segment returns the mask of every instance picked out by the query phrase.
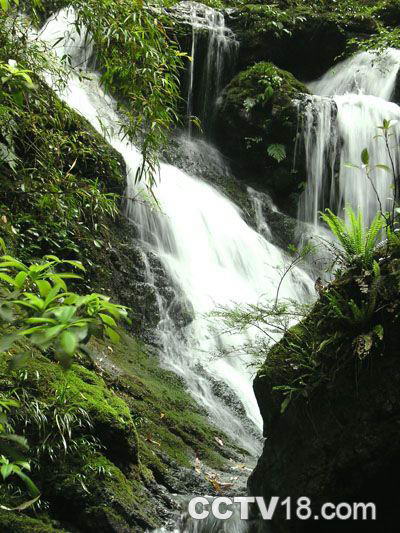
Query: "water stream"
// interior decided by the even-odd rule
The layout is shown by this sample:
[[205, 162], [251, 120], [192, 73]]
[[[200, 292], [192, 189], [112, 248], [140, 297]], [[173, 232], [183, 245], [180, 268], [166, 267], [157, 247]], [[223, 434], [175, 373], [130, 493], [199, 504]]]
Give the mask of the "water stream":
[[195, 115], [200, 119], [203, 132], [207, 137], [211, 136], [215, 118], [215, 107], [218, 95], [233, 69], [235, 61], [238, 44], [232, 31], [226, 27], [224, 15], [219, 11], [198, 2], [179, 2], [174, 9], [181, 19], [191, 27], [191, 42], [190, 53], [191, 59], [188, 70], [187, 93], [187, 104], [188, 136], [192, 135], [193, 125], [191, 119]]
[[[184, 329], [177, 327], [160, 294], [159, 301], [161, 320], [157, 329], [161, 348], [160, 355], [162, 364], [184, 378], [191, 393], [207, 410], [220, 429], [233, 438], [235, 442], [256, 455], [260, 448], [259, 440], [255, 435], [261, 428], [262, 422], [252, 388], [252, 372], [248, 366], [250, 362], [247, 356], [216, 356], [222, 351], [228, 353], [251, 337], [254, 333], [249, 331], [239, 335], [217, 334], [206, 315], [218, 306], [239, 303], [256, 303], [265, 295], [273, 297], [280, 278], [279, 268], [285, 261], [284, 253], [246, 224], [238, 207], [211, 185], [171, 165], [161, 164], [159, 179], [154, 191], [161, 209], [155, 209], [140, 202], [128, 202], [127, 215], [139, 229], [144, 251], [152, 251], [159, 258], [174, 282], [182, 291], [194, 310], [194, 320]], [[108, 141], [122, 154], [128, 171], [127, 182], [127, 197], [134, 197], [138, 190], [134, 178], [142, 159], [138, 149], [119, 135], [119, 120], [115, 103], [101, 88], [98, 74], [90, 72], [87, 80], [71, 75], [66, 89], [59, 93], [68, 104], [82, 115], [102, 134], [106, 132]], [[39, 37], [49, 43], [56, 43], [55, 52], [60, 57], [70, 54], [73, 65], [87, 66], [91, 48], [83, 30], [78, 34], [74, 25], [75, 16], [72, 9], [64, 10], [47, 22]], [[217, 380], [225, 384], [239, 399], [256, 431], [250, 432], [242, 420], [213, 393], [212, 383]], [[281, 289], [281, 297], [300, 299], [311, 289], [311, 281], [303, 271], [297, 270], [286, 278]]]

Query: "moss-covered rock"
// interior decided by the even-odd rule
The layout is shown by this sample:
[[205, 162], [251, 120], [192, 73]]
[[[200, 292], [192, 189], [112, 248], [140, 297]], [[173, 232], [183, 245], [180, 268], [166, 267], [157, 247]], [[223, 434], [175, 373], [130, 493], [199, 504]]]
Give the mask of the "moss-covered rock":
[[[53, 531], [100, 531], [105, 533], [140, 532], [160, 526], [177, 507], [167, 492], [185, 494], [201, 489], [206, 494], [214, 490], [207, 480], [194, 470], [195, 457], [210, 467], [224, 469], [228, 459], [241, 460], [243, 451], [236, 448], [220, 431], [209, 424], [207, 416], [194, 402], [180, 379], [173, 373], [160, 368], [158, 358], [139, 341], [125, 335], [122, 344], [111, 347], [103, 341], [90, 341], [91, 360], [83, 361], [86, 366], [75, 364], [66, 373], [59, 365], [36, 352], [23, 371], [11, 375], [5, 370], [9, 356], [1, 358], [0, 375], [0, 391], [12, 391], [24, 400], [14, 414], [16, 431], [28, 438], [31, 450], [37, 457], [32, 477], [42, 492], [42, 500], [47, 506], [46, 512], [22, 514], [16, 523], [38, 533], [49, 533]], [[0, 529], [5, 531], [14, 524], [14, 513], [0, 514]], [[6, 491], [1, 490], [2, 503], [12, 508], [22, 502]], [[58, 429], [68, 422], [65, 416], [72, 417], [70, 433]], [[218, 444], [223, 439], [224, 447]]]
[[98, 452], [83, 457], [76, 455], [71, 457], [55, 470], [50, 468], [47, 472], [47, 482], [53, 488], [48, 497], [51, 502], [53, 512], [65, 523], [72, 523], [82, 531], [89, 532], [94, 530], [104, 533], [125, 531], [134, 532], [140, 532], [147, 528], [156, 527], [158, 523], [155, 511], [155, 504], [151, 500], [151, 495], [145, 490], [139, 467], [131, 468], [129, 473], [124, 475], [120, 469]]
[[308, 92], [307, 88], [290, 73], [279, 69], [271, 63], [260, 62], [237, 75], [224, 90], [219, 108], [217, 141], [224, 153], [232, 159], [237, 175], [253, 178], [259, 186], [269, 189], [277, 200], [286, 207], [290, 207], [290, 194], [296, 191], [301, 180], [293, 172], [293, 161], [296, 142], [297, 124], [297, 107], [293, 101]]
[[0, 510], [0, 530], [4, 533], [69, 533], [66, 529], [62, 528], [56, 523], [46, 523], [46, 519], [42, 520], [30, 517], [22, 514], [12, 513], [8, 511]]
[[[311, 498], [313, 514], [318, 515], [323, 503], [356, 502], [373, 502], [377, 507], [377, 521], [324, 521], [323, 532], [396, 531], [397, 525], [395, 514], [399, 499], [395, 484], [400, 472], [400, 440], [398, 428], [400, 421], [400, 373], [398, 368], [399, 348], [397, 336], [400, 314], [399, 303], [399, 260], [394, 258], [389, 261], [382, 261], [378, 289], [373, 285], [371, 274], [353, 270], [345, 273], [329, 285], [309, 315], [303, 322], [289, 330], [282, 340], [272, 348], [254, 383], [257, 398], [264, 421], [264, 434], [267, 438], [263, 453], [249, 481], [250, 494], [264, 496], [268, 501], [271, 496], [292, 497], [294, 503], [300, 495]], [[321, 522], [295, 520], [287, 521], [279, 511], [273, 521], [277, 531], [285, 533], [321, 532]], [[351, 299], [360, 307], [374, 303], [372, 313], [366, 313], [362, 319], [352, 319], [348, 303]], [[340, 305], [347, 318], [340, 318], [332, 305]], [[337, 304], [333, 304], [327, 297], [327, 293], [336, 295]], [[260, 522], [261, 531], [267, 531], [265, 523]]]

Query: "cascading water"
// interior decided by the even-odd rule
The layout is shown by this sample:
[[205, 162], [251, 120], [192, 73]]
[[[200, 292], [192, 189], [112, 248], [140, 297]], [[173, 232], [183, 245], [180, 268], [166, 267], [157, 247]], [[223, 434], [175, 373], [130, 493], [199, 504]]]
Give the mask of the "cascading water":
[[[213, 187], [170, 165], [161, 164], [159, 182], [153, 190], [161, 209], [153, 209], [139, 202], [128, 202], [127, 215], [137, 225], [142, 238], [144, 250], [150, 250], [156, 254], [177, 286], [181, 288], [196, 314], [194, 320], [182, 330], [176, 326], [160, 294], [159, 305], [162, 318], [157, 329], [162, 348], [160, 352], [163, 364], [183, 377], [193, 395], [209, 412], [220, 428], [252, 453], [257, 453], [259, 445], [254, 435], [243, 427], [243, 422], [212, 393], [212, 382], [216, 380], [227, 384], [241, 401], [248, 417], [256, 427], [261, 428], [261, 420], [252, 389], [249, 361], [243, 357], [210, 357], [221, 350], [229, 352], [232, 347], [242, 343], [253, 335], [251, 331], [234, 337], [224, 334], [217, 334], [210, 326], [210, 320], [204, 315], [218, 306], [236, 303], [257, 303], [263, 294], [274, 295], [280, 276], [276, 268], [284, 261], [283, 253], [248, 226], [243, 220], [239, 209]], [[102, 91], [97, 73], [89, 73], [83, 80], [71, 75], [67, 88], [59, 94], [69, 105], [83, 115], [101, 133], [107, 132], [109, 142], [124, 156], [128, 172], [127, 197], [133, 197], [137, 191], [134, 178], [141, 159], [139, 151], [119, 135], [119, 118], [115, 109], [115, 102]], [[73, 9], [63, 10], [49, 21], [39, 35], [42, 40], [55, 44], [55, 51], [60, 57], [70, 54], [73, 64], [85, 66], [88, 49], [83, 30], [78, 36], [74, 25], [75, 17]], [[282, 297], [302, 298], [311, 285], [309, 278], [299, 269], [286, 278], [281, 290]]]
[[[370, 222], [378, 210], [380, 201], [384, 210], [391, 208], [393, 193], [392, 188], [393, 176], [386, 170], [375, 168], [372, 173], [373, 187], [366, 177], [365, 172], [351, 165], [361, 166], [361, 151], [367, 147], [370, 155], [371, 167], [378, 164], [390, 167], [390, 162], [384, 141], [377, 136], [384, 119], [393, 121], [391, 143], [397, 146], [400, 136], [399, 122], [400, 116], [400, 106], [388, 101], [393, 96], [400, 66], [400, 50], [389, 49], [382, 57], [367, 52], [363, 52], [335, 66], [320, 79], [309, 84], [309, 88], [318, 96], [308, 97], [299, 104], [307, 168], [307, 176], [308, 182], [299, 206], [299, 219], [311, 223], [317, 231], [319, 217], [318, 212], [330, 207], [334, 212], [341, 214], [344, 206], [349, 205], [362, 211], [366, 225]], [[397, 171], [400, 162], [396, 156], [393, 160]], [[374, 190], [374, 186], [378, 194], [379, 202]]]
[[233, 69], [238, 44], [232, 31], [225, 26], [225, 20], [222, 13], [212, 8], [196, 2], [181, 2], [175, 8], [181, 19], [191, 26], [191, 59], [188, 71], [187, 111], [188, 123], [188, 133], [190, 137], [192, 130], [192, 122], [191, 118], [195, 115], [200, 119], [203, 131], [207, 136], [211, 134], [215, 115], [214, 111], [217, 97], [223, 87], [224, 83]]

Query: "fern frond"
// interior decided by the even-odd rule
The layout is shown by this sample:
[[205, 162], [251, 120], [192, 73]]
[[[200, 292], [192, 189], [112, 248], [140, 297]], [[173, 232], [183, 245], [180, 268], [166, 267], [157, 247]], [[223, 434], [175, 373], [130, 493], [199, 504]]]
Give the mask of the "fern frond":
[[346, 262], [353, 265], [357, 262], [361, 262], [362, 266], [366, 268], [372, 268], [373, 255], [380, 232], [384, 225], [384, 220], [382, 215], [378, 212], [367, 231], [364, 228], [363, 218], [360, 210], [356, 215], [351, 207], [346, 207], [345, 211], [348, 218], [348, 224], [341, 218], [328, 209], [326, 209], [325, 213], [321, 213], [321, 218], [328, 226], [333, 235], [337, 238], [343, 249]]
[[366, 233], [365, 240], [365, 254], [371, 259], [381, 231], [384, 225], [384, 220], [381, 214], [378, 212]]
[[356, 216], [352, 208], [348, 206], [345, 211], [349, 219], [349, 227], [346, 228], [350, 237], [351, 245], [352, 250], [355, 255], [363, 254], [364, 250], [364, 235], [362, 213], [359, 211]]

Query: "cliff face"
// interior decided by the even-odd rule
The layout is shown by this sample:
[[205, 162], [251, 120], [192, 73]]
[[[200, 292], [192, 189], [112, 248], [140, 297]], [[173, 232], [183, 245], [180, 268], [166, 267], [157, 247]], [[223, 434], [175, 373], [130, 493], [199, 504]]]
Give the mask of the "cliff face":
[[[259, 372], [253, 385], [264, 421], [265, 446], [256, 468], [249, 479], [249, 493], [267, 498], [273, 496], [292, 497], [295, 510], [295, 498], [306, 496], [312, 500], [312, 513], [318, 515], [322, 504], [326, 502], [374, 502], [377, 509], [377, 521], [315, 521], [285, 520], [283, 509], [274, 517], [272, 531], [280, 533], [330, 531], [382, 531], [389, 532], [397, 530], [395, 515], [399, 499], [396, 484], [400, 471], [400, 383], [398, 330], [399, 324], [399, 279], [398, 260], [391, 260], [386, 264], [378, 285], [376, 302], [372, 314], [361, 322], [335, 319], [324, 294], [304, 322], [292, 329], [272, 350], [264, 366]], [[359, 297], [357, 274], [352, 271], [333, 282], [327, 292], [338, 291], [346, 301]], [[281, 408], [285, 397], [275, 386], [293, 387], [292, 398], [286, 408]], [[270, 531], [268, 523], [260, 521], [261, 531]], [[366, 302], [376, 297], [369, 292]]]

